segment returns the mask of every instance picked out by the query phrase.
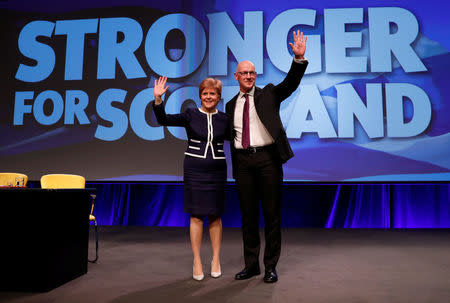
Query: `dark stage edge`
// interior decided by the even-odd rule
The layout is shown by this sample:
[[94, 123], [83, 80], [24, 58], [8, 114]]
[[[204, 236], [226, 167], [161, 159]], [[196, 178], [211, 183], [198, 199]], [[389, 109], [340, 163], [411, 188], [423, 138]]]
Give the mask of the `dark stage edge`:
[[[223, 235], [222, 258], [222, 277], [213, 280], [208, 274], [202, 282], [192, 280], [192, 259], [187, 228], [171, 227], [136, 227], [100, 226], [100, 256], [97, 264], [89, 264], [88, 273], [47, 293], [0, 292], [0, 302], [82, 303], [180, 302], [188, 303], [195, 302], [362, 302], [450, 302], [450, 229], [395, 229], [391, 230], [369, 229], [284, 229], [282, 254], [277, 268], [280, 280], [274, 284], [263, 284], [262, 275], [243, 281], [234, 281], [234, 274], [241, 269], [243, 262], [240, 228], [226, 228]], [[209, 272], [211, 255], [209, 237], [205, 232], [202, 253], [205, 274]], [[95, 245], [91, 236], [89, 253], [91, 257]]]

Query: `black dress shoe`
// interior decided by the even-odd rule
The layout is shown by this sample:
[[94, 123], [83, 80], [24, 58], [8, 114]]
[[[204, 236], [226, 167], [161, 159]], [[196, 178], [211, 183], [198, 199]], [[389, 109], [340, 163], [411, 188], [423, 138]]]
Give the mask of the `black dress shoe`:
[[235, 277], [236, 280], [243, 280], [248, 279], [261, 273], [260, 270], [259, 266], [255, 267], [248, 268], [246, 267], [241, 271], [236, 274]]
[[276, 271], [274, 267], [273, 269], [267, 269], [265, 270], [265, 274], [263, 280], [266, 283], [273, 283], [278, 281], [278, 276]]

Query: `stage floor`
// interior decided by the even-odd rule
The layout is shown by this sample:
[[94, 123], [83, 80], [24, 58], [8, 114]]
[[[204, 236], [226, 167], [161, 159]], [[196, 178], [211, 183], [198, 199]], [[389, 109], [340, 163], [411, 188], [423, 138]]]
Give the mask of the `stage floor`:
[[[225, 302], [373, 302], [450, 302], [450, 229], [407, 230], [351, 229], [283, 229], [282, 253], [277, 269], [279, 276], [279, 283], [263, 284], [262, 275], [243, 281], [235, 281], [234, 276], [243, 266], [241, 234], [239, 228], [226, 228], [223, 235], [222, 256], [222, 277], [213, 280], [208, 274], [202, 282], [192, 280], [192, 261], [188, 229], [175, 227], [136, 227], [100, 226], [99, 260], [97, 264], [89, 264], [88, 273], [47, 293], [0, 292], [0, 302], [31, 303], [78, 303], [173, 302], [212, 302], [216, 303]], [[203, 239], [202, 255], [205, 274], [209, 273], [211, 254], [209, 236], [206, 232]], [[93, 232], [90, 232], [90, 257], [94, 252]]]

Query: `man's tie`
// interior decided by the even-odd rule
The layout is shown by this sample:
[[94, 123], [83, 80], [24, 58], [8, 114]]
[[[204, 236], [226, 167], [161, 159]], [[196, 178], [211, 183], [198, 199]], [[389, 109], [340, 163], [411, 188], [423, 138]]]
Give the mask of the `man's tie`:
[[249, 117], [249, 99], [248, 94], [244, 94], [245, 100], [243, 111], [243, 119], [242, 128], [243, 126], [242, 133], [242, 145], [244, 149], [247, 149], [250, 145], [250, 136]]

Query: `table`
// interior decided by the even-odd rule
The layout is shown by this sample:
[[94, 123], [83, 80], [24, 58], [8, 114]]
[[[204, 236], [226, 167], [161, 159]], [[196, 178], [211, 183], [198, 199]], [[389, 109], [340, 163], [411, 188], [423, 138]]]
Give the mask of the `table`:
[[93, 189], [48, 189], [26, 188], [0, 188], [0, 205], [1, 209], [0, 230], [0, 239], [2, 239], [0, 265], [0, 290], [15, 291], [48, 291], [82, 275], [87, 273], [87, 261], [89, 234], [89, 218], [91, 203], [90, 193]]

